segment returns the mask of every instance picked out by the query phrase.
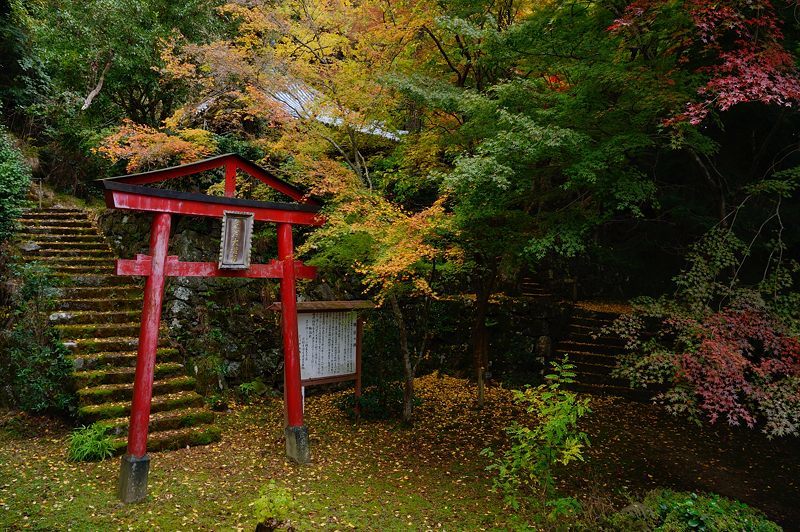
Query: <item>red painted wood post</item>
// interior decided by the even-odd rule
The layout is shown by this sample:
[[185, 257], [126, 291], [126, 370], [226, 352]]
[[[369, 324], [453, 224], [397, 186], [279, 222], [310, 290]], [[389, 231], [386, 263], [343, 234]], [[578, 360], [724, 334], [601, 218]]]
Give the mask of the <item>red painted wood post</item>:
[[287, 424], [285, 431], [287, 455], [299, 463], [307, 463], [310, 459], [307, 430], [303, 423], [303, 407], [302, 400], [296, 294], [296, 284], [294, 268], [294, 250], [292, 234], [292, 224], [280, 223], [278, 227], [278, 257], [282, 262], [281, 294], [282, 324], [282, 331], [284, 351], [284, 389], [286, 420]]
[[232, 161], [225, 162], [225, 193], [224, 191], [226, 197], [235, 197], [236, 181], [236, 176], [237, 168], [236, 164]]
[[146, 278], [132, 402], [128, 440], [127, 453], [123, 458], [120, 480], [120, 496], [124, 502], [136, 502], [146, 497], [149, 462], [146, 451], [153, 383], [165, 278], [165, 268], [171, 224], [171, 214], [157, 213], [154, 218], [151, 226], [150, 245], [151, 270]]

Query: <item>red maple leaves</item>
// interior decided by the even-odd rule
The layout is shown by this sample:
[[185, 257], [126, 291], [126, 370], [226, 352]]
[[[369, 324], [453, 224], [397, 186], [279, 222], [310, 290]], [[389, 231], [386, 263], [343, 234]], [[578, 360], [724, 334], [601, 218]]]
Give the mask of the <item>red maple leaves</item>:
[[[686, 3], [684, 8], [694, 24], [694, 36], [685, 43], [685, 48], [694, 51], [694, 60], [702, 64], [694, 70], [707, 76], [707, 81], [696, 89], [701, 100], [688, 103], [684, 111], [666, 121], [667, 126], [687, 121], [694, 125], [701, 123], [713, 109], [724, 111], [737, 104], [751, 102], [790, 107], [800, 103], [800, 77], [792, 55], [783, 45], [784, 37], [775, 7], [769, 0], [736, 0], [723, 3], [710, 0], [693, 0]], [[668, 2], [664, 0], [638, 0], [628, 5], [622, 16], [609, 27], [609, 31], [620, 34], [627, 32], [639, 34], [646, 32]], [[685, 41], [684, 37], [676, 32], [675, 39]], [[797, 6], [797, 0], [783, 0]]]
[[[697, 396], [697, 406], [708, 415], [711, 422], [715, 422], [721, 415], [732, 425], [745, 424], [752, 428], [763, 415], [766, 424], [765, 431], [771, 434], [797, 433], [797, 409], [800, 404], [800, 340], [787, 335], [762, 307], [746, 306], [738, 308], [729, 308], [711, 315], [696, 327], [697, 348], [676, 354], [678, 372], [676, 381], [689, 384]], [[782, 408], [774, 408], [781, 403]]]

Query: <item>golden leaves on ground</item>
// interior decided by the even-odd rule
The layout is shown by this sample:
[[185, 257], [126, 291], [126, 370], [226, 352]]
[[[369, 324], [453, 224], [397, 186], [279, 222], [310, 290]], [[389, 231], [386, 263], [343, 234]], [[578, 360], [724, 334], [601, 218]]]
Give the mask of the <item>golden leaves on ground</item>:
[[475, 410], [475, 389], [467, 381], [434, 375], [416, 381], [422, 401], [417, 426], [406, 427], [396, 421], [352, 423], [336, 406], [337, 399], [351, 391], [307, 397], [306, 414], [311, 436], [313, 464], [301, 467], [287, 462], [284, 457], [282, 401], [274, 401], [264, 405], [236, 406], [218, 419], [224, 431], [222, 443], [153, 455], [150, 476], [150, 499], [142, 505], [124, 506], [117, 502], [114, 491], [118, 470], [118, 460], [76, 464], [65, 461], [66, 430], [59, 426], [54, 434], [40, 434], [35, 437], [0, 439], [0, 529], [12, 523], [39, 528], [183, 530], [254, 529], [249, 506], [262, 486], [272, 478], [290, 489], [301, 507], [293, 522], [300, 529], [368, 529], [485, 527], [504, 520], [500, 500], [487, 491], [490, 485], [478, 450], [503, 436], [501, 428], [515, 413], [507, 390], [491, 387], [487, 392], [487, 409]]
[[[223, 429], [223, 441], [207, 446], [153, 454], [150, 475], [150, 499], [141, 505], [123, 506], [115, 499], [118, 459], [97, 463], [72, 463], [65, 460], [67, 428], [41, 419], [0, 412], [0, 529], [19, 528], [94, 530], [253, 530], [250, 504], [271, 478], [291, 491], [299, 507], [291, 522], [298, 530], [507, 529], [524, 523], [529, 516], [515, 517], [504, 509], [501, 499], [491, 492], [486, 459], [477, 453], [484, 447], [505, 445], [504, 427], [525, 415], [512, 404], [510, 391], [496, 385], [486, 388], [486, 408], [476, 410], [476, 388], [466, 380], [433, 374], [415, 380], [421, 403], [416, 410], [416, 424], [410, 427], [396, 421], [350, 422], [335, 404], [347, 391], [307, 396], [305, 412], [310, 432], [313, 464], [297, 467], [284, 458], [282, 400], [251, 406], [235, 405], [228, 413], [220, 414], [217, 422]], [[619, 507], [627, 504], [626, 493], [638, 494], [658, 486], [716, 492], [752, 504], [778, 519], [800, 521], [796, 500], [800, 467], [791, 442], [768, 441], [761, 434], [722, 427], [694, 427], [649, 405], [616, 398], [594, 397], [586, 428], [592, 440], [586, 464], [561, 470], [559, 484], [564, 494], [577, 494], [588, 507], [609, 499]]]

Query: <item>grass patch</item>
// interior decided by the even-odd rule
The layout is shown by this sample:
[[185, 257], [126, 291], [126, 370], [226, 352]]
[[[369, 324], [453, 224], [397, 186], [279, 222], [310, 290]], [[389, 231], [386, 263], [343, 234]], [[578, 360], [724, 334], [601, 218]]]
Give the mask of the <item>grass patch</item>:
[[84, 426], [75, 430], [70, 436], [68, 450], [68, 458], [72, 461], [78, 462], [104, 460], [111, 457], [115, 451], [114, 439], [111, 433], [111, 427], [101, 423], [95, 423], [89, 426]]

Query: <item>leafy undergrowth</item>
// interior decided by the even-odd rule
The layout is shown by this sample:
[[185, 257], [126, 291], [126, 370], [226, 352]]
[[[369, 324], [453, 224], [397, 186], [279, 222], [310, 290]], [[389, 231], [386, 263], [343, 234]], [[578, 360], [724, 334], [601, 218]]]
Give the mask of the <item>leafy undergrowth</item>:
[[[117, 503], [114, 491], [119, 466], [116, 459], [95, 463], [72, 463], [65, 459], [69, 428], [44, 423], [34, 432], [29, 427], [41, 418], [26, 418], [23, 423], [0, 419], [0, 529], [18, 528], [92, 530], [134, 529], [143, 530], [254, 530], [253, 502], [271, 481], [291, 492], [297, 504], [291, 522], [299, 530], [360, 528], [374, 530], [425, 529], [510, 529], [531, 521], [533, 516], [512, 516], [504, 509], [500, 495], [490, 492], [492, 481], [487, 459], [478, 454], [482, 448], [504, 442], [503, 428], [520, 415], [508, 391], [495, 387], [487, 389], [487, 406], [482, 412], [474, 409], [475, 392], [465, 381], [432, 375], [416, 381], [422, 400], [413, 429], [392, 421], [352, 423], [335, 405], [345, 392], [308, 397], [306, 406], [314, 463], [300, 468], [283, 459], [282, 401], [234, 408], [218, 417], [224, 435], [221, 443], [152, 455], [149, 501], [128, 507]], [[741, 442], [733, 437], [721, 442], [708, 439], [708, 434], [662, 418], [652, 406], [611, 399], [593, 399], [587, 426], [593, 445], [588, 451], [588, 463], [559, 480], [563, 492], [586, 500], [590, 495], [611, 498], [617, 510], [629, 503], [625, 496], [660, 485], [686, 490], [715, 491], [765, 509], [756, 496], [793, 508], [791, 478], [797, 478], [797, 462], [792, 453], [776, 454], [751, 442], [750, 448], [739, 448]], [[780, 506], [769, 512], [791, 525], [794, 517], [783, 513]], [[785, 468], [783, 478], [775, 468]]]

